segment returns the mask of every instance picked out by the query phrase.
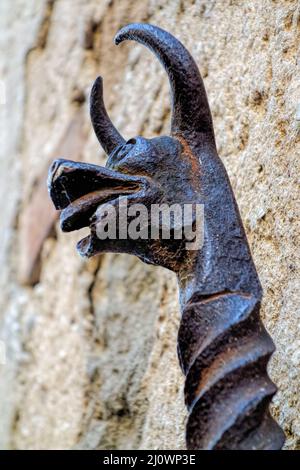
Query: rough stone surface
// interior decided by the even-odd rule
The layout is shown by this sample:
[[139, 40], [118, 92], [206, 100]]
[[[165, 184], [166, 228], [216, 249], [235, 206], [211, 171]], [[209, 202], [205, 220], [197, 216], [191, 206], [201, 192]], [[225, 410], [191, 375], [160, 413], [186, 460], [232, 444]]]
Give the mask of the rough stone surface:
[[[106, 449], [177, 449], [184, 448], [184, 425], [186, 414], [183, 404], [183, 379], [176, 358], [176, 335], [178, 323], [177, 285], [173, 275], [165, 270], [147, 266], [132, 257], [107, 255], [88, 261], [81, 260], [74, 249], [79, 234], [61, 234], [58, 225], [43, 243], [39, 278], [35, 285], [23, 286], [19, 281], [19, 261], [25, 248], [20, 224], [47, 161], [61, 140], [78, 109], [82, 109], [87, 137], [81, 157], [84, 161], [103, 162], [104, 157], [92, 132], [88, 115], [87, 98], [92, 81], [101, 73], [104, 78], [105, 99], [114, 122], [126, 137], [142, 134], [149, 137], [169, 130], [169, 100], [167, 79], [158, 61], [141, 46], [130, 43], [115, 47], [112, 40], [118, 28], [131, 21], [145, 21], [160, 25], [179, 37], [193, 54], [203, 75], [213, 113], [218, 147], [232, 182], [264, 289], [263, 319], [277, 346], [269, 372], [279, 388], [272, 410], [287, 434], [286, 449], [300, 448], [299, 371], [300, 367], [299, 302], [299, 195], [300, 154], [299, 89], [300, 6], [298, 0], [226, 0], [222, 1], [200, 0], [71, 0], [2, 0], [0, 4], [0, 46], [7, 54], [0, 56], [0, 129], [1, 133], [0, 162], [1, 227], [0, 260], [0, 339], [6, 344], [6, 364], [0, 367], [0, 447], [23, 449]], [[72, 154], [62, 155], [72, 159]]]

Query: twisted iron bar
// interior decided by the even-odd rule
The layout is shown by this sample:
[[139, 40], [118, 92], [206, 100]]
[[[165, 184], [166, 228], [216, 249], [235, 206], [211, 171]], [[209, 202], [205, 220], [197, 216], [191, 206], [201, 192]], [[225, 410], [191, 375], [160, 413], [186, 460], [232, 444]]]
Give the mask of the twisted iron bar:
[[274, 351], [274, 346], [259, 317], [260, 304], [252, 296], [239, 294], [221, 294], [221, 295], [202, 300], [192, 299], [184, 309], [178, 336], [178, 354], [182, 370], [186, 376], [185, 391], [185, 399], [189, 414], [187, 423], [186, 438], [188, 449], [242, 450], [251, 449], [271, 450], [282, 448], [282, 431], [271, 416], [269, 410], [269, 404], [277, 389], [267, 375], [267, 364], [271, 355]]

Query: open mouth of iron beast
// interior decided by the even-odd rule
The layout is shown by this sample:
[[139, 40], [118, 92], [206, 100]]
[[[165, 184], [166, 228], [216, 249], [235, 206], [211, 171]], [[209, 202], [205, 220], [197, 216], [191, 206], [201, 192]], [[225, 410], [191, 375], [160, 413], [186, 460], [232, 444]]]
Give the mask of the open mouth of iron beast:
[[74, 162], [60, 159], [55, 161], [49, 171], [48, 186], [50, 196], [57, 210], [61, 210], [60, 221], [63, 232], [70, 232], [90, 225], [91, 219], [100, 204], [106, 203], [122, 195], [131, 194], [137, 192], [141, 187], [141, 179], [137, 177], [122, 174], [104, 167], [85, 163]]

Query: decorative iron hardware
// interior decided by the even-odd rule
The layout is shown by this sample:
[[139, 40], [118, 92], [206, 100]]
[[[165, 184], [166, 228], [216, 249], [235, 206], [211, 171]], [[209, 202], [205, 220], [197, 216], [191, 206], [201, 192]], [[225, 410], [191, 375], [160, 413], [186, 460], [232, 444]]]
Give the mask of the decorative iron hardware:
[[[202, 78], [192, 57], [182, 44], [166, 31], [149, 24], [130, 24], [119, 31], [115, 38], [116, 45], [127, 39], [137, 41], [152, 50], [165, 68], [170, 81], [172, 101], [171, 135], [150, 139], [139, 137], [125, 141], [109, 119], [103, 102], [101, 77], [96, 80], [91, 93], [91, 119], [98, 140], [109, 157], [105, 167], [59, 159], [54, 162], [49, 172], [49, 191], [56, 209], [61, 210], [61, 228], [69, 232], [89, 225], [90, 235], [78, 243], [78, 250], [84, 256], [89, 257], [104, 252], [122, 252], [136, 255], [145, 262], [165, 267], [175, 272], [178, 278], [182, 314], [178, 337], [178, 354], [181, 367], [186, 377], [185, 388], [185, 399], [189, 414], [187, 422], [186, 439], [188, 449], [280, 449], [284, 442], [284, 433], [269, 413], [269, 404], [277, 389], [267, 375], [267, 364], [274, 350], [274, 345], [259, 317], [262, 290], [252, 258], [237, 206], [226, 171], [217, 153], [211, 114]], [[154, 203], [204, 204], [205, 216], [204, 243], [202, 249], [189, 251], [181, 240], [175, 239], [113, 239], [100, 240], [97, 236], [98, 208], [108, 201], [114, 205], [123, 197], [129, 204], [140, 203], [149, 208]]]

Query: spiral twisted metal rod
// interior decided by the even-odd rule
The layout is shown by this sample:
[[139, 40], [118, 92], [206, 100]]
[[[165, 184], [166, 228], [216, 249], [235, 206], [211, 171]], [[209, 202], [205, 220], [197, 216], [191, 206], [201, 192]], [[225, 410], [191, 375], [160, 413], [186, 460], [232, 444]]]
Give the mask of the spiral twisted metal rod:
[[181, 366], [186, 377], [185, 388], [185, 400], [189, 413], [186, 432], [187, 449], [244, 450], [269, 450], [280, 449], [283, 443], [283, 432], [269, 413], [269, 404], [277, 389], [267, 374], [267, 364], [274, 350], [274, 344], [259, 318], [260, 304], [252, 296], [239, 294], [225, 294], [203, 300], [193, 299], [184, 309], [178, 336], [178, 353]]

